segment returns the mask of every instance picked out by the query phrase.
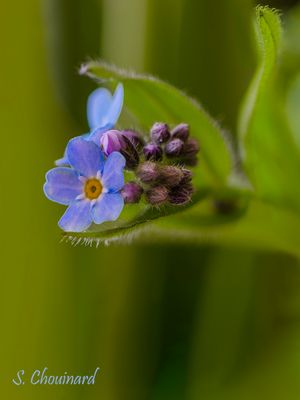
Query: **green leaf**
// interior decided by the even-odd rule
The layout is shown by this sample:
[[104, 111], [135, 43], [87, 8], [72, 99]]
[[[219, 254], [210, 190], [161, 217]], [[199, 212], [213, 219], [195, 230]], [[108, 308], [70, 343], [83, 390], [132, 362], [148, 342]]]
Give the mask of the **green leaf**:
[[282, 61], [280, 79], [281, 77], [281, 84], [285, 91], [284, 95], [288, 103], [286, 103], [288, 120], [291, 128], [291, 131], [298, 146], [300, 149], [300, 114], [299, 110], [300, 100], [300, 5], [291, 9], [285, 21], [285, 29], [283, 53], [284, 57]]
[[288, 91], [287, 100], [287, 112], [289, 121], [294, 137], [299, 149], [300, 149], [300, 92], [300, 73], [294, 80], [291, 84]]
[[249, 130], [256, 111], [257, 105], [264, 91], [266, 85], [275, 66], [278, 55], [281, 33], [281, 26], [279, 17], [277, 13], [267, 7], [258, 6], [256, 10], [256, 25], [255, 25], [257, 37], [258, 50], [260, 53], [260, 61], [243, 105], [239, 122], [239, 130], [241, 138], [245, 140], [244, 136], [248, 135]]
[[276, 82], [277, 64], [278, 56], [280, 52], [281, 32], [280, 18], [277, 12], [266, 7], [258, 7], [256, 11], [256, 19], [257, 41], [259, 53], [259, 62], [256, 73], [250, 86], [241, 110], [239, 122], [239, 133], [242, 161], [248, 176], [254, 187], [257, 195], [268, 202], [299, 211], [300, 207], [300, 190], [299, 181], [300, 159], [298, 150], [288, 124], [283, 97]]
[[172, 243], [181, 242], [192, 242], [202, 244], [215, 244], [229, 246], [237, 246], [247, 248], [255, 248], [272, 251], [282, 251], [300, 258], [300, 217], [289, 211], [252, 199], [249, 204], [247, 196], [240, 200], [235, 212], [228, 215], [219, 215], [212, 206], [212, 198], [196, 203], [192, 207], [186, 208], [181, 212], [171, 216], [162, 215], [156, 220], [151, 220], [151, 214], [148, 215], [149, 219], [140, 220], [138, 225], [107, 230], [100, 233], [64, 234], [64, 239], [75, 245], [81, 243], [88, 245], [110, 244], [115, 242], [120, 243], [131, 243], [133, 239], [148, 243], [159, 242], [163, 239]]

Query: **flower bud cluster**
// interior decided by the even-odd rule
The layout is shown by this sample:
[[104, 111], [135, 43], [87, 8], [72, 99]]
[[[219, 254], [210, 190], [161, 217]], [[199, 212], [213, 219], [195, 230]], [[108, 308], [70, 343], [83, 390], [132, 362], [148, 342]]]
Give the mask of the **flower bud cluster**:
[[194, 139], [189, 137], [190, 135], [189, 126], [184, 123], [179, 124], [171, 131], [166, 123], [155, 123], [150, 130], [150, 136], [151, 140], [150, 143], [146, 144], [143, 149], [144, 155], [146, 160], [158, 161], [162, 160], [164, 155], [169, 159], [171, 159], [183, 165], [194, 166], [197, 164], [197, 155], [199, 151], [199, 143]]
[[168, 125], [164, 123], [155, 123], [150, 130], [150, 140], [146, 143], [137, 132], [130, 130], [111, 130], [104, 133], [100, 139], [102, 148], [105, 154], [108, 155], [115, 151], [119, 152], [126, 158], [126, 169], [134, 172], [136, 180], [126, 183], [121, 193], [125, 203], [138, 203], [143, 195], [148, 203], [155, 206], [159, 206], [164, 204], [183, 205], [190, 202], [193, 194], [192, 175], [191, 171], [185, 167], [196, 165], [199, 148], [197, 141], [190, 137], [189, 125], [183, 123], [170, 130]]

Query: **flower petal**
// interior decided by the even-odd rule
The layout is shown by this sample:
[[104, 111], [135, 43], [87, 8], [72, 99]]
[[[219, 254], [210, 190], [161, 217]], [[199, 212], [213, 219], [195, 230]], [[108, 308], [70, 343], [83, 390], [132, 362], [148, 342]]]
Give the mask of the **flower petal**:
[[125, 158], [121, 153], [117, 152], [112, 152], [109, 156], [106, 161], [103, 172], [102, 179], [102, 183], [104, 188], [110, 193], [114, 193], [119, 191], [123, 188], [124, 184], [124, 175], [123, 170], [125, 166], [126, 162]]
[[90, 226], [92, 222], [91, 213], [91, 202], [87, 200], [81, 200], [72, 202], [57, 224], [65, 231], [68, 232], [81, 232], [85, 230]]
[[[67, 156], [67, 146], [66, 148], [63, 157], [55, 161], [55, 165], [59, 167], [68, 166], [69, 164]], [[80, 136], [74, 137], [74, 138], [70, 140], [72, 140], [76, 138], [82, 138], [88, 140], [88, 138], [90, 134], [88, 133], [87, 133]]]
[[122, 110], [124, 98], [124, 89], [122, 84], [120, 82], [117, 87], [114, 93], [112, 100], [111, 106], [106, 117], [106, 121], [104, 122], [112, 124], [113, 127], [116, 123]]
[[112, 97], [111, 93], [107, 89], [103, 88], [98, 88], [90, 94], [87, 103], [87, 117], [90, 128], [92, 130], [103, 125], [105, 125], [104, 120], [109, 112], [112, 102]]
[[93, 220], [96, 224], [100, 224], [107, 221], [115, 221], [119, 216], [124, 206], [124, 202], [123, 198], [120, 194], [116, 193], [108, 193], [101, 195], [95, 204], [92, 210], [92, 216]]
[[101, 128], [107, 125], [111, 126], [107, 129], [111, 129], [116, 123], [122, 110], [123, 104], [124, 92], [123, 85], [119, 84], [117, 87], [113, 96], [111, 94], [107, 89], [103, 88], [96, 89], [88, 98], [87, 107], [87, 116], [89, 125], [91, 130], [95, 130], [97, 128]]
[[61, 158], [57, 160], [55, 160], [54, 164], [58, 167], [64, 167], [69, 165], [68, 160], [66, 154], [63, 154], [65, 155]]
[[57, 203], [65, 205], [69, 205], [82, 191], [82, 184], [78, 178], [78, 174], [74, 170], [70, 168], [59, 167], [51, 169], [46, 175], [46, 182], [44, 186], [44, 192], [47, 198]]
[[104, 125], [106, 126], [96, 128], [94, 131], [92, 131], [88, 138], [88, 140], [93, 142], [98, 146], [100, 146], [101, 140], [101, 138], [106, 131], [108, 131], [113, 128], [113, 125], [109, 124]]
[[75, 138], [70, 141], [67, 146], [67, 158], [71, 166], [78, 172], [86, 177], [92, 177], [96, 176], [97, 172], [100, 171], [102, 172], [104, 164], [104, 155], [98, 146], [94, 143], [81, 138]]

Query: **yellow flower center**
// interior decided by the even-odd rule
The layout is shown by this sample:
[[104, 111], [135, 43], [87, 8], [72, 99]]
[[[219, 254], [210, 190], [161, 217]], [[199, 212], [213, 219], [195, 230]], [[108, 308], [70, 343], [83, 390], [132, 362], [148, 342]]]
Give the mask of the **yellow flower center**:
[[85, 183], [84, 191], [87, 198], [91, 200], [96, 199], [101, 195], [103, 188], [101, 183], [98, 179], [92, 178], [93, 179], [88, 179]]

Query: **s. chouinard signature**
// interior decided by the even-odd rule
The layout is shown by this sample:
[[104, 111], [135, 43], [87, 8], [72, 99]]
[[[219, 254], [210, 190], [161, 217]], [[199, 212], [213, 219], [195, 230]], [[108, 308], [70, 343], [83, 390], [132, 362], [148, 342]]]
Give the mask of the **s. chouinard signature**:
[[12, 383], [17, 386], [25, 385], [27, 383], [34, 385], [95, 385], [97, 375], [101, 368], [97, 367], [92, 375], [73, 375], [66, 372], [61, 375], [49, 374], [46, 366], [43, 370], [35, 370], [29, 374], [27, 379], [25, 370], [22, 369], [17, 372], [16, 376], [12, 379]]

